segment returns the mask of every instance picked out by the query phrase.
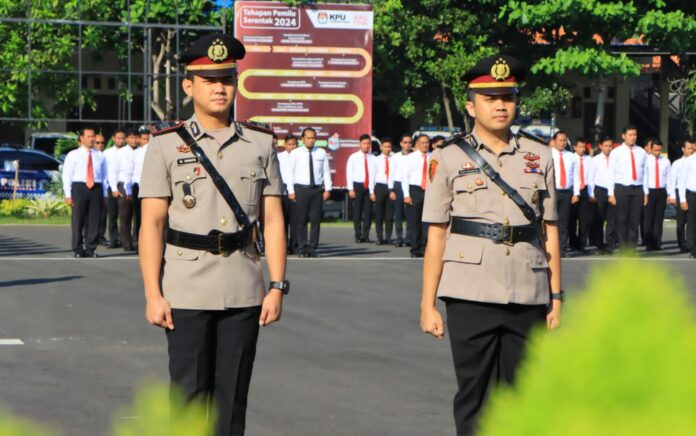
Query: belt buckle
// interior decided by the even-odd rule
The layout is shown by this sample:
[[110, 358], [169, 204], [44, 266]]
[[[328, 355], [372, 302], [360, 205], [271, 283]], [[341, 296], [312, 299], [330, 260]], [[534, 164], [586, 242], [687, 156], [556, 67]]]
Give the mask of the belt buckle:
[[217, 249], [218, 253], [220, 253], [222, 257], [227, 257], [231, 254], [230, 253], [229, 251], [223, 250], [223, 236], [226, 234], [222, 232], [216, 235], [217, 237]]
[[[514, 234], [512, 225], [508, 225], [505, 224], [501, 225], [501, 241], [504, 245], [513, 246], [514, 244], [513, 240]], [[506, 239], [505, 235], [505, 231], [508, 230], [508, 236]]]

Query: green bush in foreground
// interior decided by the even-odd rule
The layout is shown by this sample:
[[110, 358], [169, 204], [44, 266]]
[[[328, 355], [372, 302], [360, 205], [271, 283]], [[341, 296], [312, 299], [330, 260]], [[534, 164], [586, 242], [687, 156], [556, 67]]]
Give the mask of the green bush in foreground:
[[71, 208], [65, 203], [64, 199], [59, 198], [49, 195], [45, 195], [31, 200], [29, 204], [26, 207], [26, 214], [35, 216], [46, 219], [53, 216], [66, 216], [70, 214]]
[[27, 421], [12, 417], [0, 411], [0, 436], [48, 436], [56, 433], [50, 433], [46, 430], [41, 428], [34, 424]]
[[31, 202], [29, 199], [19, 198], [18, 199], [12, 200], [13, 199], [0, 200], [0, 216], [7, 217], [21, 217], [25, 216], [27, 207]]
[[588, 291], [576, 300], [571, 297], [566, 306], [563, 328], [551, 334], [537, 331], [528, 350], [528, 357], [520, 370], [517, 387], [501, 388], [494, 393], [482, 421], [480, 435], [580, 436], [693, 435], [696, 429], [696, 321], [685, 283], [669, 270], [652, 263], [626, 259], [593, 271], [588, 282]]

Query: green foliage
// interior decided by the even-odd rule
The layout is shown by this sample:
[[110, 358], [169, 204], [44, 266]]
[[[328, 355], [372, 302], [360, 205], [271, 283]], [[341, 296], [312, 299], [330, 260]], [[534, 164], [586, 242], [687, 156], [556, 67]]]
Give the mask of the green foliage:
[[74, 136], [66, 137], [62, 137], [57, 139], [54, 150], [54, 156], [57, 158], [67, 154], [70, 151], [79, 147], [78, 139], [78, 135], [76, 132]]
[[44, 196], [32, 199], [26, 207], [26, 213], [29, 215], [34, 215], [46, 219], [55, 216], [66, 216], [70, 214], [71, 208], [65, 203], [63, 199], [54, 197], [49, 195], [44, 195]]
[[596, 77], [600, 75], [610, 76], [616, 74], [623, 76], [638, 76], [640, 73], [640, 67], [624, 53], [616, 55], [599, 48], [570, 47], [566, 49], [560, 49], [555, 52], [554, 56], [540, 59], [530, 70], [535, 73], [542, 71], [547, 74], [555, 74], [562, 75], [568, 72], [574, 72], [579, 73], [584, 76]]
[[7, 217], [22, 217], [26, 215], [26, 210], [30, 203], [30, 199], [18, 198], [19, 199], [11, 200], [13, 199], [0, 200], [0, 216]]
[[483, 419], [481, 435], [532, 435], [537, 436], [554, 435], [575, 436], [598, 435], [626, 436], [641, 435], [691, 435], [696, 427], [696, 381], [692, 375], [696, 364], [696, 319], [686, 283], [671, 271], [654, 263], [624, 259], [591, 272], [586, 293], [566, 304], [563, 328], [551, 334], [538, 330], [534, 335], [515, 388], [503, 388], [495, 392]]
[[0, 436], [15, 436], [19, 435], [26, 436], [47, 436], [54, 433], [50, 433], [46, 430], [34, 424], [0, 412]]
[[[116, 415], [113, 436], [135, 436], [164, 434], [170, 436], [204, 436], [213, 434], [213, 425], [215, 421], [213, 417], [208, 418], [205, 403], [195, 403], [186, 405], [181, 394], [176, 391], [172, 393], [170, 402], [169, 387], [161, 385], [149, 385], [139, 391], [132, 406]], [[124, 420], [118, 420], [118, 416], [136, 416], [140, 419]]]
[[522, 115], [534, 118], [550, 118], [553, 114], [557, 114], [567, 109], [573, 97], [571, 90], [554, 82], [548, 87], [540, 86], [534, 89], [530, 95], [521, 98], [519, 107]]

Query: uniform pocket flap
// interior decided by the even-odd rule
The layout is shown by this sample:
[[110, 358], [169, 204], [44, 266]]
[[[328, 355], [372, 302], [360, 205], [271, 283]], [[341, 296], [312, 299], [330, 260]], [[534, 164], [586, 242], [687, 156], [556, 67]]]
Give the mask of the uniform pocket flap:
[[546, 186], [545, 179], [542, 177], [534, 176], [529, 179], [526, 183], [520, 185], [520, 189], [541, 190], [546, 190]]
[[473, 192], [479, 189], [487, 188], [487, 181], [485, 176], [481, 173], [476, 174], [468, 175], [457, 177], [453, 180], [453, 189], [457, 192]]
[[207, 175], [202, 169], [198, 170], [201, 172], [197, 173], [192, 169], [188, 171], [178, 171], [173, 174], [174, 184], [187, 183], [192, 184], [199, 180], [207, 179]]
[[198, 259], [202, 251], [177, 246], [173, 245], [167, 244], [165, 251], [164, 258], [172, 260], [174, 259], [183, 260], [188, 260], [190, 261]]
[[530, 268], [548, 268], [549, 266], [547, 258], [545, 252], [540, 249], [536, 247], [532, 246], [527, 251], [527, 256]]
[[247, 166], [240, 169], [241, 174], [241, 178], [251, 179], [251, 181], [263, 180], [267, 179], [267, 177], [264, 168], [259, 166]]
[[485, 241], [481, 238], [467, 236], [455, 234], [450, 234], [448, 239], [443, 257], [443, 261], [449, 261], [462, 263], [479, 264], [481, 263]]

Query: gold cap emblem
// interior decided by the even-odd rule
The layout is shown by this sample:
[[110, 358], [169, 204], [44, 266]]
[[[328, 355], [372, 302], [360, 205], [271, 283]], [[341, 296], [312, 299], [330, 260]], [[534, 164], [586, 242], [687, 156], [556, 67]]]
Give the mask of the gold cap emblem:
[[505, 80], [509, 78], [511, 73], [510, 68], [506, 61], [502, 58], [499, 58], [491, 68], [491, 76], [496, 80], [501, 81]]
[[208, 58], [215, 62], [219, 62], [225, 60], [228, 56], [228, 49], [220, 39], [215, 39], [211, 45], [208, 50]]

